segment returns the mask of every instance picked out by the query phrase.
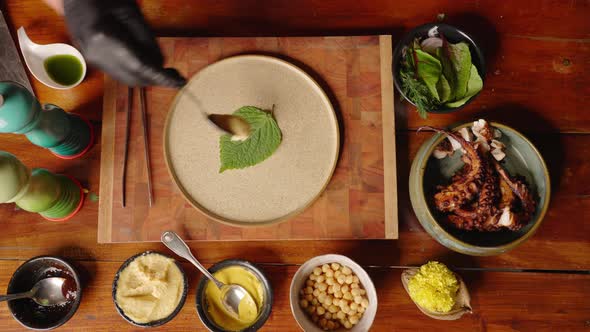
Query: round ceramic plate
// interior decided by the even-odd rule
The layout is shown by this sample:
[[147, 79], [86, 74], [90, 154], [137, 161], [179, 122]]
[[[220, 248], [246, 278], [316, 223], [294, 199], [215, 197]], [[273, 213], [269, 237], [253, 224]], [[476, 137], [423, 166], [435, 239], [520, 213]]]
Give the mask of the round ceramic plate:
[[[283, 221], [302, 211], [318, 197], [327, 185], [335, 168], [339, 151], [339, 134], [338, 123], [332, 106], [324, 91], [310, 76], [294, 65], [274, 57], [255, 55], [244, 55], [225, 59], [210, 65], [196, 74], [177, 96], [167, 117], [164, 136], [165, 157], [170, 174], [188, 201], [195, 207], [213, 219], [233, 225], [252, 226]], [[220, 157], [219, 140], [223, 132], [211, 125], [202, 113], [230, 114], [243, 106], [255, 106], [268, 111], [274, 106], [275, 118], [282, 132], [282, 142], [273, 155], [257, 165], [243, 169], [220, 171]]]

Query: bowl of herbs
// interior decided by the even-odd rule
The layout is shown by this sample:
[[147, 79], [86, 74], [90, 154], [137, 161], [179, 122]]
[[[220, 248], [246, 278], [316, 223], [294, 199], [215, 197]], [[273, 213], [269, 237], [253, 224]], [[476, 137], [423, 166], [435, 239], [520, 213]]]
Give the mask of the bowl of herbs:
[[485, 76], [485, 60], [481, 50], [471, 37], [462, 31], [450, 25], [439, 23], [430, 23], [415, 28], [405, 35], [395, 48], [393, 56], [395, 86], [404, 98], [417, 108], [418, 113], [422, 118], [426, 118], [428, 113], [448, 113], [456, 111], [470, 103], [479, 93], [482, 89]]

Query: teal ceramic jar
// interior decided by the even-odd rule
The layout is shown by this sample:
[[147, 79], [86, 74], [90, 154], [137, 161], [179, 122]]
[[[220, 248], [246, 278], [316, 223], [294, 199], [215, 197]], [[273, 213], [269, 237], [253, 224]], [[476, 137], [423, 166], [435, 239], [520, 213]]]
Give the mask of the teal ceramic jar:
[[[437, 212], [434, 206], [432, 198], [436, 190], [436, 186], [448, 182], [452, 175], [464, 165], [460, 158], [461, 153], [456, 153], [452, 156], [440, 160], [432, 157], [432, 153], [437, 145], [447, 137], [443, 134], [436, 133], [421, 146], [411, 166], [409, 182], [410, 197], [413, 209], [419, 221], [426, 231], [440, 243], [450, 249], [467, 255], [484, 256], [497, 255], [517, 247], [532, 235], [540, 225], [549, 205], [550, 195], [550, 179], [546, 165], [541, 155], [531, 142], [520, 133], [512, 128], [501, 124], [493, 122], [489, 124], [502, 132], [502, 136], [499, 140], [506, 145], [506, 157], [503, 165], [512, 176], [520, 175], [525, 177], [537, 200], [537, 208], [532, 220], [524, 227], [517, 232], [506, 230], [495, 232], [480, 232], [459, 230], [442, 222], [444, 217]], [[471, 122], [454, 128], [453, 132], [473, 124]]]
[[33, 95], [24, 87], [13, 82], [0, 82], [0, 133], [7, 133], [24, 134], [31, 143], [48, 149], [55, 155], [61, 158], [70, 159], [78, 157], [85, 153], [92, 146], [94, 138], [93, 129], [89, 122], [79, 116], [66, 112], [57, 106], [50, 104], [41, 105]]

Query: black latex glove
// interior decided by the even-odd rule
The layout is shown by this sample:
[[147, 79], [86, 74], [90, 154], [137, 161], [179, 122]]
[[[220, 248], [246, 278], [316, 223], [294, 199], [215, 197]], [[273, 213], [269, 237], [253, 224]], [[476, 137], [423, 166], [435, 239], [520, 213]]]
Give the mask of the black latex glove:
[[64, 12], [66, 24], [74, 40], [79, 46], [86, 60], [90, 63], [95, 65], [118, 80], [130, 86], [148, 86], [152, 85], [174, 87], [182, 87], [187, 81], [173, 68], [163, 68], [163, 56], [157, 43], [139, 8], [134, 0], [64, 0]]

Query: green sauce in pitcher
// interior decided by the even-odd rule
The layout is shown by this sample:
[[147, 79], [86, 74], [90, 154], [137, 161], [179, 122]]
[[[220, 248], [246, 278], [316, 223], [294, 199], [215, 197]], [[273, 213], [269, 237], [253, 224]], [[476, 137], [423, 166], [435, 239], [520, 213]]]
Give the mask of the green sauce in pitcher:
[[65, 86], [69, 86], [78, 82], [81, 78], [83, 71], [82, 63], [74, 55], [55, 55], [47, 58], [44, 62], [44, 68], [51, 79], [57, 83]]

